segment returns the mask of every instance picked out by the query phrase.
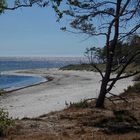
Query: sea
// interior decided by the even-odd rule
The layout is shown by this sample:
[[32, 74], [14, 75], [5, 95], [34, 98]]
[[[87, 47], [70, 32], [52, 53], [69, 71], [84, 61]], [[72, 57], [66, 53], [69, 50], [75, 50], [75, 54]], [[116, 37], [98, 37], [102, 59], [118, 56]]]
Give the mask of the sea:
[[43, 82], [47, 81], [47, 79], [43, 77], [39, 76], [31, 75], [19, 75], [11, 74], [10, 70], [11, 71], [16, 70], [26, 70], [31, 69], [50, 68], [58, 68], [71, 64], [78, 64], [83, 62], [85, 60], [81, 57], [0, 57], [0, 89], [5, 89], [3, 90], [9, 91], [18, 89], [33, 85]]

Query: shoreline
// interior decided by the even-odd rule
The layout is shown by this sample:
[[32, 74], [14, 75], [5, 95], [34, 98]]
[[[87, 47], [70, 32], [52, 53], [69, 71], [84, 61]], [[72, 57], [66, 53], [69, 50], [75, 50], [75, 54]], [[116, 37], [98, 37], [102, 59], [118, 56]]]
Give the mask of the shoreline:
[[[32, 86], [5, 94], [4, 96], [0, 97], [0, 105], [6, 109], [9, 113], [10, 117], [22, 119], [21, 118], [27, 117], [31, 118], [40, 116], [44, 114], [46, 114], [53, 111], [58, 111], [63, 109], [66, 107], [66, 103], [75, 102], [89, 98], [97, 98], [100, 86], [100, 81], [101, 79], [98, 73], [94, 72], [84, 71], [64, 71], [56, 69], [36, 69], [29, 71], [33, 74], [39, 75], [42, 76], [49, 76], [54, 79], [53, 80], [37, 85]], [[112, 93], [119, 94], [124, 91], [122, 90], [125, 88], [129, 85], [133, 85], [132, 78], [128, 78], [126, 82], [126, 80], [122, 80], [118, 82]]]
[[[23, 85], [15, 87], [17, 86], [14, 87], [16, 88], [9, 87], [11, 88], [4, 89], [5, 94], [6, 93], [9, 93], [20, 90], [31, 87], [43, 84], [44, 83], [51, 81], [53, 78], [48, 76], [44, 76], [35, 74], [27, 73], [23, 72], [26, 70], [22, 71], [24, 70], [15, 70], [13, 71], [6, 71], [2, 72], [1, 76], [2, 75], [6, 75], [15, 76], [22, 76], [37, 77], [42, 78], [42, 80], [28, 85]], [[25, 71], [29, 71], [29, 72], [33, 70], [27, 70]]]

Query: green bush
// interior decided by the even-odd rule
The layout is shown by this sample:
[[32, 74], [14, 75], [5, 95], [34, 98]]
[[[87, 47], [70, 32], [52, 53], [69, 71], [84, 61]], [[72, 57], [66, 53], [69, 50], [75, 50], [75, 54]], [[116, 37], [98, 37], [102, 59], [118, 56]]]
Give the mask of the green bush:
[[73, 103], [70, 102], [69, 107], [71, 107], [74, 108], [72, 107], [77, 108], [87, 108], [88, 106], [88, 102], [87, 104], [86, 100], [81, 100], [81, 101]]
[[9, 115], [7, 111], [6, 113], [3, 109], [0, 109], [0, 137], [6, 135], [6, 133], [8, 129], [9, 128], [14, 125], [14, 121], [10, 118], [9, 119]]
[[140, 75], [136, 75], [138, 76], [135, 76], [133, 80], [136, 81], [140, 81]]
[[3, 89], [0, 89], [0, 95], [3, 95], [5, 92]]
[[133, 86], [128, 86], [128, 87], [125, 91], [125, 92], [129, 92], [130, 93], [131, 92], [140, 93], [140, 82], [136, 82]]
[[60, 68], [60, 70], [83, 70], [92, 71], [94, 68], [89, 64], [71, 64]]
[[[84, 64], [73, 64], [65, 66], [60, 68], [60, 70], [80, 70], [83, 71], [81, 70], [92, 71], [96, 71], [94, 72], [98, 71], [90, 64], [82, 63]], [[103, 72], [105, 68], [105, 64], [97, 64], [98, 68], [100, 68]]]
[[116, 122], [128, 122], [134, 124], [134, 123], [139, 124], [137, 120], [132, 113], [127, 110], [116, 110], [118, 111], [114, 110], [113, 111], [113, 112], [116, 117], [115, 120], [116, 118]]

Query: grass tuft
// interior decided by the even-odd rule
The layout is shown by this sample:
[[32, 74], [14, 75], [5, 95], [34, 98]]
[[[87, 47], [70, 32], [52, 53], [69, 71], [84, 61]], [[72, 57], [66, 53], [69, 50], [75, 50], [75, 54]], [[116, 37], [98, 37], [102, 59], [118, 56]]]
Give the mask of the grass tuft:
[[70, 104], [66, 103], [65, 102], [66, 106], [67, 106], [71, 108], [87, 108], [88, 106], [88, 104], [86, 100], [82, 100], [78, 102], [72, 102], [74, 103], [70, 102]]
[[136, 93], [140, 93], [140, 82], [136, 82], [133, 86], [128, 86], [127, 89], [124, 90], [125, 93], [132, 93], [132, 92]]

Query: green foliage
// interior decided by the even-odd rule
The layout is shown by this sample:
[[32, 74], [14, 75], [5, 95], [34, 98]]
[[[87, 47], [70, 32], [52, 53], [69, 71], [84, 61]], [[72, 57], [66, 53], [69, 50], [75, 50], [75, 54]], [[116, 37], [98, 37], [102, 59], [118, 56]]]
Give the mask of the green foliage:
[[133, 86], [128, 86], [128, 87], [125, 91], [125, 92], [132, 93], [132, 92], [136, 93], [140, 93], [140, 82], [136, 82]]
[[[96, 69], [90, 64], [70, 64], [72, 65], [68, 65], [60, 68], [60, 70], [82, 70], [91, 71], [95, 71], [96, 73]], [[103, 72], [105, 68], [105, 64], [97, 64], [98, 68], [99, 67]]]
[[133, 80], [136, 81], [140, 81], [140, 74], [136, 76], [135, 76]]
[[36, 4], [37, 5], [40, 7], [44, 7], [48, 6], [49, 3], [51, 3], [52, 7], [57, 14], [59, 18], [62, 18], [62, 14], [58, 8], [60, 5], [62, 1], [63, 0], [46, 0], [48, 1], [44, 0], [14, 0], [11, 2], [8, 1], [10, 0], [0, 0], [0, 14], [4, 12], [4, 10], [16, 10], [17, 8], [24, 7], [31, 7]]
[[[128, 39], [127, 43], [128, 42], [129, 49], [128, 50], [130, 54], [133, 53], [133, 54], [138, 51], [140, 51], [140, 36], [136, 35], [132, 35], [134, 36], [129, 36]], [[135, 60], [134, 62], [137, 64], [140, 64], [140, 55], [138, 55]]]
[[0, 14], [4, 12], [4, 7], [8, 6], [7, 5], [6, 0], [0, 0]]
[[[129, 38], [127, 42], [124, 43], [120, 41], [120, 42], [117, 43], [114, 55], [113, 62], [114, 62], [113, 65], [117, 65], [121, 63], [125, 63], [126, 60], [127, 62], [127, 58], [128, 60], [130, 56], [134, 54], [138, 51], [140, 51], [140, 36], [136, 35], [132, 36], [127, 37]], [[102, 48], [93, 47], [89, 48], [86, 48], [85, 52], [84, 53], [84, 54], [88, 59], [90, 63], [102, 63], [106, 62], [107, 47], [106, 46]], [[135, 60], [134, 59], [135, 64], [139, 65], [140, 63], [140, 55], [138, 55]]]
[[126, 110], [116, 110], [118, 111], [115, 110], [113, 111], [116, 118], [115, 118], [117, 122], [125, 122], [134, 123], [138, 123], [137, 119], [136, 119], [132, 113]]
[[88, 105], [87, 101], [83, 100], [81, 100], [81, 101], [73, 103], [70, 102], [70, 104], [68, 104], [67, 103], [65, 104], [71, 108], [87, 108], [88, 106]]
[[3, 95], [5, 92], [3, 89], [0, 89], [0, 95]]
[[95, 123], [95, 126], [98, 127], [105, 128], [104, 132], [108, 133], [109, 134], [115, 133], [118, 134], [122, 134], [134, 131], [138, 131], [139, 133], [139, 125], [140, 125], [138, 120], [134, 115], [133, 113], [127, 110], [113, 110], [114, 116], [115, 117], [109, 118], [104, 118]]
[[103, 54], [104, 52], [102, 48], [92, 47], [90, 48], [86, 48], [85, 53], [84, 51], [84, 56], [88, 59], [89, 63], [98, 63], [96, 62], [101, 63], [105, 62], [105, 55]]
[[14, 125], [14, 121], [10, 118], [9, 117], [8, 112], [6, 112], [2, 109], [0, 109], [0, 136], [2, 136], [6, 135], [6, 131], [9, 130], [7, 129]]
[[72, 64], [65, 66], [59, 69], [62, 70], [83, 70], [92, 71], [93, 69], [93, 67], [89, 64]]

